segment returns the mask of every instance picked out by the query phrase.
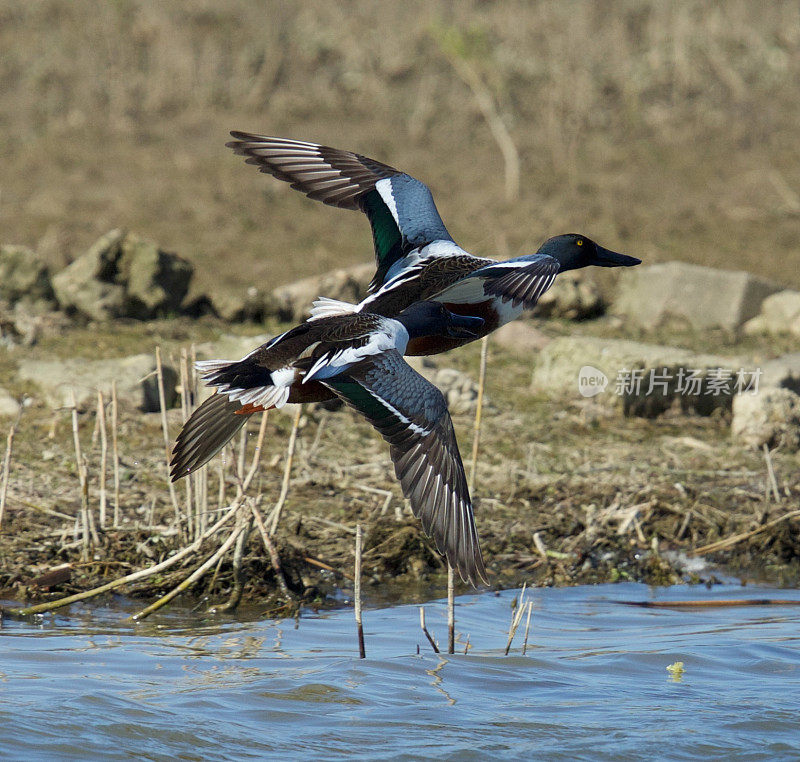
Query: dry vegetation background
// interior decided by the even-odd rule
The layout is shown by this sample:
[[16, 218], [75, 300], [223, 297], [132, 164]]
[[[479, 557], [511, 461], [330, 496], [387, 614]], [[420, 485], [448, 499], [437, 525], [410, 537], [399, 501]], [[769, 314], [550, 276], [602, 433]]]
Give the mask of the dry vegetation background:
[[[130, 228], [191, 259], [198, 266], [199, 287], [234, 288], [253, 282], [264, 288], [370, 256], [369, 232], [358, 215], [322, 208], [246, 167], [223, 146], [230, 128], [259, 131], [349, 147], [405, 169], [430, 183], [453, 236], [474, 253], [504, 256], [530, 251], [551, 234], [577, 229], [650, 262], [675, 259], [750, 270], [799, 287], [800, 143], [800, 6], [795, 2], [417, 2], [267, 3], [248, 0], [201, 2], [50, 0], [0, 3], [0, 132], [3, 136], [0, 212], [1, 241], [37, 246], [54, 265], [64, 264], [112, 226]], [[444, 53], [455, 31], [461, 51], [486, 83], [521, 155], [521, 191], [516, 202], [504, 199], [502, 159], [472, 96]]]

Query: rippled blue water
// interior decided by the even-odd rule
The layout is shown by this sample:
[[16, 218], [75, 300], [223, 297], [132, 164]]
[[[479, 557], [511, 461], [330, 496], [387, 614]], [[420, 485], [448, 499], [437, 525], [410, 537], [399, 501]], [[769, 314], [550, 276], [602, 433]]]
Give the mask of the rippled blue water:
[[[436, 656], [419, 630], [418, 607], [405, 606], [365, 611], [367, 660], [358, 661], [351, 610], [302, 617], [296, 629], [294, 621], [216, 619], [178, 609], [135, 626], [126, 621], [126, 601], [106, 608], [76, 607], [34, 623], [5, 620], [0, 631], [0, 757], [10, 759], [364, 759], [728, 759], [800, 759], [800, 607], [764, 607], [693, 610], [645, 609], [619, 605], [620, 600], [774, 597], [800, 599], [800, 592], [731, 587], [650, 589], [630, 584], [530, 591], [535, 603], [528, 656], [520, 655], [521, 632], [509, 657], [503, 657], [513, 591], [466, 596], [457, 600], [457, 631], [473, 645], [469, 655]], [[428, 604], [428, 626], [442, 642], [446, 639], [444, 603]], [[684, 674], [676, 681], [665, 668], [676, 660], [684, 662]]]

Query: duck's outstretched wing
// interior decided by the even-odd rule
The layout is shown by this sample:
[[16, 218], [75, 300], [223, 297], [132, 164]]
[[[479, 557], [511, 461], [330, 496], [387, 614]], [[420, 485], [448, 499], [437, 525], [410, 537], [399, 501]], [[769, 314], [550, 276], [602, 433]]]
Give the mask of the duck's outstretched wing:
[[236, 413], [242, 410], [242, 402], [228, 400], [227, 394], [217, 393], [210, 397], [194, 411], [179, 433], [172, 454], [170, 465], [170, 480], [174, 481], [195, 471], [204, 465], [227, 444], [234, 435], [247, 422], [248, 416]]
[[446, 304], [478, 303], [484, 301], [489, 297], [497, 297], [503, 301], [510, 301], [515, 308], [521, 304], [526, 310], [534, 307], [540, 297], [552, 284], [559, 271], [559, 262], [551, 256], [542, 254], [535, 254], [490, 264], [474, 271], [453, 285], [429, 298]]
[[312, 143], [235, 131], [231, 131], [234, 140], [225, 144], [262, 171], [286, 182], [309, 197], [337, 207], [363, 211], [369, 219], [372, 229], [377, 265], [377, 270], [369, 290], [374, 291], [384, 283], [389, 269], [412, 250], [438, 240], [452, 241], [436, 208], [429, 188], [422, 182], [385, 164], [358, 154]]
[[342, 374], [324, 381], [340, 398], [366, 418], [390, 445], [391, 457], [404, 494], [409, 500], [414, 514], [420, 518], [424, 529], [463, 579], [476, 585], [487, 580], [475, 524], [471, 501], [451, 419], [442, 392], [407, 365], [397, 351], [392, 350], [355, 365]]

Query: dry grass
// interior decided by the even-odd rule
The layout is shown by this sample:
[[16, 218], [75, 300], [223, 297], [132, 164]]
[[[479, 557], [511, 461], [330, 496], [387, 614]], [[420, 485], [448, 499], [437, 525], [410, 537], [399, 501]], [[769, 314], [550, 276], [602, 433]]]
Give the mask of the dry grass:
[[[4, 241], [36, 245], [58, 266], [112, 226], [132, 228], [193, 259], [201, 287], [268, 286], [369, 257], [369, 234], [359, 216], [318, 207], [247, 167], [222, 147], [229, 128], [250, 129], [322, 141], [361, 151], [407, 169], [431, 183], [451, 232], [468, 248], [484, 254], [528, 252], [548, 235], [576, 228], [652, 262], [673, 258], [750, 270], [800, 286], [797, 216], [800, 212], [800, 164], [795, 129], [800, 120], [800, 10], [795, 2], [574, 2], [507, 3], [381, 2], [306, 5], [250, 0], [186, 3], [124, 0], [99, 4], [84, 0], [0, 3], [0, 123], [6, 145], [0, 202]], [[468, 88], [449, 63], [441, 41], [457, 29], [462, 52], [485, 83], [522, 159], [519, 200], [505, 202], [502, 159]]]

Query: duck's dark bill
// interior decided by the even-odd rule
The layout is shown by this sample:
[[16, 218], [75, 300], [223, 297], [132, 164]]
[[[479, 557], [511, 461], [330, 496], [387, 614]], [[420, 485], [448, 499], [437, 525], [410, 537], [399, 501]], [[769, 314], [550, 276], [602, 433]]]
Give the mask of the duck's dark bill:
[[452, 337], [457, 338], [475, 338], [479, 337], [481, 329], [485, 322], [483, 318], [473, 316], [459, 315], [451, 312], [449, 332]]
[[640, 264], [641, 260], [637, 258], [612, 251], [597, 245], [595, 257], [596, 259], [595, 264], [599, 266], [609, 267], [628, 266], [632, 266]]

